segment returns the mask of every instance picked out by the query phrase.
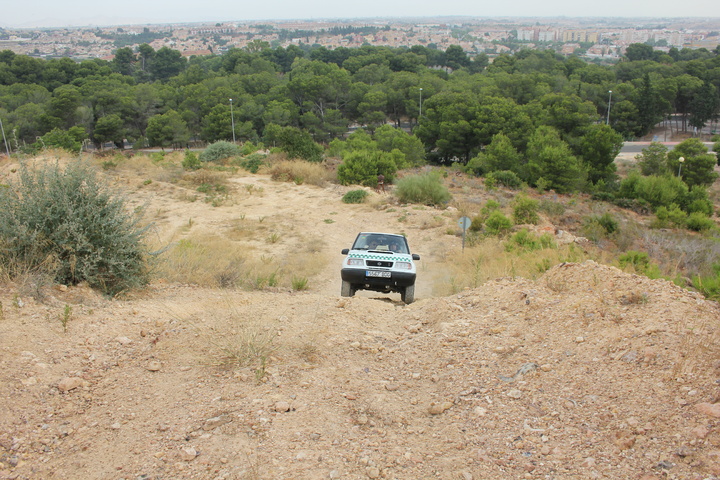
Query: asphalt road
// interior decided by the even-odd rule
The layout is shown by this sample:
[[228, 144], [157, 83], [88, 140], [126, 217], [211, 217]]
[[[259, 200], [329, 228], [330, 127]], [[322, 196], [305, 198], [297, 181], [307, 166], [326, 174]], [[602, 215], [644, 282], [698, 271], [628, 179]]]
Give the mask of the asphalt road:
[[[643, 149], [647, 148], [651, 142], [625, 142], [621, 150], [620, 154], [637, 154], [641, 153]], [[658, 142], [666, 146], [669, 150], [673, 149], [675, 145], [679, 144], [681, 142]], [[704, 142], [709, 151], [712, 151], [713, 143], [711, 142]]]

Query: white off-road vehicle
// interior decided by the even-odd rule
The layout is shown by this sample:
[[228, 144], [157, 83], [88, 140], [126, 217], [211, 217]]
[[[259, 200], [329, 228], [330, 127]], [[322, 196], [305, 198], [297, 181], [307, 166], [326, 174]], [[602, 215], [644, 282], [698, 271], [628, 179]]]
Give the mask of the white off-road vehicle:
[[416, 273], [415, 261], [420, 259], [419, 255], [411, 254], [405, 237], [401, 235], [370, 232], [360, 232], [357, 237], [351, 249], [343, 249], [342, 254], [347, 255], [342, 265], [341, 276], [342, 280], [341, 297], [351, 297], [359, 290], [369, 290], [385, 293], [396, 292], [401, 294], [401, 300], [408, 305], [414, 301], [414, 296]]

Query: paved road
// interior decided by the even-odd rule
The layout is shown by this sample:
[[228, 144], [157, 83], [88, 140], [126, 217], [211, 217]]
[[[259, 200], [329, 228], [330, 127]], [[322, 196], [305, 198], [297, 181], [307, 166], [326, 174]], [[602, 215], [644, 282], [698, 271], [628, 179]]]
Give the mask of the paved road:
[[[647, 148], [651, 142], [625, 142], [621, 150], [620, 154], [634, 154], [641, 153], [643, 149]], [[679, 144], [681, 142], [659, 142], [666, 146], [671, 150], [673, 149], [675, 145]], [[712, 151], [713, 142], [703, 142], [707, 147], [709, 151]]]

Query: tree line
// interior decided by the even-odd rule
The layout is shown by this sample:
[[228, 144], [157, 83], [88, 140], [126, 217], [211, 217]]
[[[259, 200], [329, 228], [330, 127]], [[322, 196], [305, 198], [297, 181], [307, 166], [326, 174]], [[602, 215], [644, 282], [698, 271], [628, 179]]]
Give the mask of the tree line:
[[259, 40], [245, 49], [232, 48], [224, 54], [186, 58], [178, 51], [166, 46], [156, 50], [147, 44], [117, 49], [114, 61], [96, 59], [77, 62], [67, 58], [43, 60], [7, 51], [0, 51], [0, 115], [11, 150], [34, 144], [48, 133], [68, 132], [75, 141], [89, 140], [99, 146], [111, 141], [120, 145], [126, 140], [138, 146], [184, 146], [192, 142], [214, 142], [220, 140], [261, 141], [277, 127], [297, 129], [324, 145], [344, 136], [351, 126], [362, 126], [370, 133], [385, 124], [408, 128], [422, 142], [428, 162], [460, 162], [482, 172], [502, 150], [505, 161], [527, 163], [534, 152], [544, 151], [560, 164], [585, 164], [591, 183], [608, 177], [612, 153], [624, 140], [643, 136], [661, 121], [673, 118], [680, 130], [698, 129], [717, 118], [720, 107], [720, 49], [672, 49], [664, 55], [643, 44], [630, 45], [624, 60], [614, 65], [591, 64], [575, 56], [563, 57], [553, 52], [525, 49], [513, 54], [500, 54], [492, 62], [483, 54], [471, 58], [456, 44], [444, 51], [419, 45], [407, 48], [365, 46], [352, 49], [302, 45], [274, 48]]

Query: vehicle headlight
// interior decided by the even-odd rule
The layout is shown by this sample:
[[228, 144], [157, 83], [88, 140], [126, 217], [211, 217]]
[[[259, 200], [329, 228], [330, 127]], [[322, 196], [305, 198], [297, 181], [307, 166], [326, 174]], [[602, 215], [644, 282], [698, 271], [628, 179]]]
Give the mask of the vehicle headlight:
[[412, 268], [412, 264], [409, 262], [396, 262], [395, 265], [396, 268], [400, 269], [411, 270]]
[[363, 259], [353, 258], [349, 258], [347, 261], [347, 263], [350, 267], [350, 265], [355, 266], [362, 266], [364, 265], [364, 261]]

